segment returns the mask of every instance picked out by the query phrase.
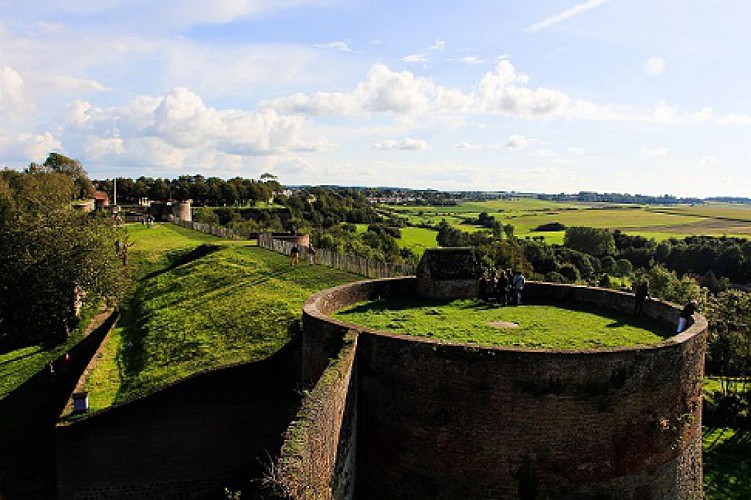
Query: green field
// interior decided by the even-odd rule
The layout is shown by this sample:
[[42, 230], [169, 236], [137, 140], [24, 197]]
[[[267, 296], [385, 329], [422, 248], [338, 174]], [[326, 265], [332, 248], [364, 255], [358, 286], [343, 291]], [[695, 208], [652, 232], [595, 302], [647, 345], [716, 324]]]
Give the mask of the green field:
[[[132, 250], [135, 262], [144, 262], [152, 272], [140, 280], [119, 324], [107, 340], [85, 385], [92, 410], [101, 409], [151, 391], [205, 369], [264, 358], [275, 352], [290, 340], [299, 320], [303, 301], [315, 291], [358, 279], [353, 275], [321, 266], [302, 265], [292, 268], [287, 257], [253, 246], [247, 242], [227, 241], [170, 225], [163, 225], [150, 230], [137, 226], [129, 226], [129, 237], [136, 243]], [[210, 243], [198, 252], [188, 253], [203, 243]]]
[[[582, 308], [577, 309], [561, 305], [527, 305], [516, 307], [501, 307], [474, 300], [457, 300], [446, 303], [419, 299], [399, 298], [362, 303], [337, 312], [334, 316], [340, 320], [368, 327], [402, 334], [426, 337], [460, 343], [538, 348], [565, 349], [586, 349], [657, 343], [672, 335], [670, 331], [653, 322], [621, 313]], [[492, 325], [499, 322], [510, 323], [518, 326]]]
[[626, 233], [662, 240], [673, 237], [680, 238], [692, 235], [701, 235], [751, 237], [751, 205], [721, 204], [662, 206], [623, 205], [599, 203], [562, 203], [524, 198], [520, 199], [462, 203], [456, 206], [439, 207], [431, 206], [397, 206], [381, 205], [377, 208], [381, 214], [392, 214], [404, 218], [411, 224], [437, 224], [444, 220], [454, 227], [467, 231], [475, 231], [483, 228], [461, 223], [467, 220], [477, 219], [481, 212], [486, 212], [505, 224], [513, 224], [516, 237], [526, 237], [543, 236], [546, 242], [562, 244], [564, 231], [552, 232], [536, 232], [532, 230], [540, 225], [555, 222], [559, 222], [567, 226], [584, 226], [614, 229], [619, 229]]
[[703, 462], [705, 493], [705, 499], [746, 499], [751, 498], [751, 482], [749, 478], [751, 474], [751, 432], [726, 428], [714, 428], [704, 427], [703, 446], [704, 453]]

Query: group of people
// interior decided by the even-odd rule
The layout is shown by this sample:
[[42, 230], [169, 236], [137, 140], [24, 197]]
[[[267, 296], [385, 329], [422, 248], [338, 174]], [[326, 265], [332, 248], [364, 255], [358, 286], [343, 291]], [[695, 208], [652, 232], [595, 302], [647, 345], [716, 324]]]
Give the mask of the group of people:
[[486, 301], [495, 301], [501, 305], [522, 305], [522, 294], [524, 287], [526, 281], [521, 271], [512, 272], [510, 268], [499, 272], [494, 271], [487, 275], [483, 275], [480, 279], [480, 299]]

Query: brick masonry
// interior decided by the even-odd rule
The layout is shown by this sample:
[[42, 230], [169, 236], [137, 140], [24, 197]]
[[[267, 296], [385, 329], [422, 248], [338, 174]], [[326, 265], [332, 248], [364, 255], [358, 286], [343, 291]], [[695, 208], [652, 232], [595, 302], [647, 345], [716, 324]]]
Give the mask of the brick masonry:
[[57, 469], [59, 498], [222, 498], [224, 485], [243, 484], [250, 477], [258, 479], [264, 477], [281, 448], [283, 432], [299, 407], [301, 397], [298, 391], [300, 342], [295, 340], [267, 359], [201, 373], [134, 401], [110, 408], [69, 424], [59, 424], [56, 429]]
[[[356, 427], [356, 498], [701, 498], [702, 492], [701, 451], [701, 394], [707, 323], [699, 314], [688, 331], [655, 345], [596, 350], [564, 351], [458, 345], [383, 333], [329, 319], [330, 313], [350, 304], [391, 294], [412, 295], [416, 289], [415, 277], [345, 284], [313, 296], [304, 306], [303, 373], [309, 383], [321, 379], [330, 359], [338, 357], [346, 332], [357, 331], [357, 346], [351, 387], [357, 391], [356, 422], [347, 422], [348, 414], [342, 411], [339, 425]], [[610, 309], [632, 311], [634, 296], [610, 290], [530, 282], [524, 292], [528, 300], [555, 299], [589, 303]], [[646, 315], [674, 327], [679, 308], [652, 300], [644, 306]], [[348, 498], [352, 492], [337, 495], [331, 490], [321, 498]], [[343, 394], [339, 393], [327, 403], [338, 408]], [[340, 444], [334, 438], [329, 451]]]

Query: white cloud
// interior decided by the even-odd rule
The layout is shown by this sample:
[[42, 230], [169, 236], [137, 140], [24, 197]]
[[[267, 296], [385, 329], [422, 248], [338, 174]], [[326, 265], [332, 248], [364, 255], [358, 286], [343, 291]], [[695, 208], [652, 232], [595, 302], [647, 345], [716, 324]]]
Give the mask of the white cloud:
[[566, 149], [566, 152], [570, 155], [576, 156], [580, 156], [584, 154], [585, 152], [586, 151], [582, 148], [574, 147], [570, 147]]
[[334, 49], [346, 52], [352, 52], [348, 41], [333, 41], [328, 43], [320, 44], [315, 44], [312, 46], [316, 48], [327, 49]]
[[515, 150], [520, 150], [526, 148], [530, 144], [530, 140], [524, 136], [515, 134], [509, 137], [509, 138], [503, 146], [508, 149]]
[[379, 142], [373, 145], [373, 148], [383, 150], [399, 150], [420, 151], [425, 150], [429, 147], [426, 142], [422, 140], [409, 138], [405, 138], [400, 140], [387, 140]]
[[639, 149], [641, 153], [646, 156], [651, 157], [663, 158], [668, 156], [668, 148], [664, 147], [657, 147], [643, 146]]
[[536, 158], [541, 158], [545, 159], [556, 158], [557, 156], [553, 150], [545, 148], [541, 149], [536, 150], [529, 155]]
[[588, 0], [588, 1], [578, 4], [573, 7], [547, 18], [540, 22], [533, 24], [524, 30], [528, 33], [536, 33], [553, 25], [569, 19], [575, 16], [601, 6], [611, 0]]
[[142, 96], [120, 107], [99, 108], [80, 100], [70, 106], [65, 138], [66, 148], [80, 150], [86, 158], [148, 164], [152, 161], [164, 166], [178, 167], [197, 158], [221, 158], [225, 161], [249, 156], [278, 155], [294, 152], [326, 150], [331, 147], [325, 137], [315, 134], [310, 123], [302, 116], [281, 116], [272, 110], [250, 111], [239, 109], [219, 109], [207, 106], [197, 94], [185, 88], [174, 88], [161, 97]]
[[644, 68], [645, 73], [649, 76], [656, 77], [663, 73], [665, 69], [665, 62], [663, 58], [656, 56], [649, 58], [645, 63]]
[[15, 161], [24, 164], [31, 162], [40, 162], [44, 160], [51, 151], [60, 151], [62, 147], [61, 140], [50, 132], [38, 133], [21, 133], [13, 136], [4, 134], [0, 130], [0, 154], [9, 161]]
[[424, 63], [428, 62], [428, 60], [425, 54], [421, 53], [414, 53], [416, 54], [411, 54], [404, 57], [402, 59], [403, 62], [412, 63]]
[[454, 150], [455, 149], [470, 150], [475, 150], [483, 148], [482, 147], [482, 146], [478, 144], [468, 143], [470, 142], [462, 141], [464, 142], [457, 143], [453, 145]]
[[747, 115], [735, 114], [729, 114], [719, 118], [717, 121], [717, 124], [722, 125], [751, 125], [751, 116]]
[[24, 81], [20, 74], [15, 70], [7, 66], [0, 67], [0, 115], [13, 120], [19, 118], [23, 113], [27, 111], [29, 106], [24, 95]]
[[427, 50], [441, 50], [445, 47], [446, 43], [444, 40], [437, 39], [434, 44], [430, 46]]
[[483, 64], [487, 61], [476, 55], [471, 55], [473, 56], [466, 56], [461, 58], [461, 62], [471, 65], [478, 65]]
[[718, 166], [719, 160], [717, 156], [713, 155], [706, 155], [702, 157], [700, 161], [703, 166], [709, 168], [714, 168]]

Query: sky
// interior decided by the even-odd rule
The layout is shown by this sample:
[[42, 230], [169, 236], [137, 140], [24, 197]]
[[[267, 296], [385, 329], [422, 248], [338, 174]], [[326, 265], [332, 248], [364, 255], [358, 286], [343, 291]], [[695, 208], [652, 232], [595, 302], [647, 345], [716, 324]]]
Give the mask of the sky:
[[20, 168], [55, 151], [80, 160], [92, 178], [201, 175], [226, 178], [275, 173], [283, 184], [327, 184], [469, 190], [496, 190], [558, 193], [590, 191], [687, 196], [751, 196], [751, 29], [751, 3], [746, 0], [415, 0], [53, 0], [0, 0], [0, 167]]

